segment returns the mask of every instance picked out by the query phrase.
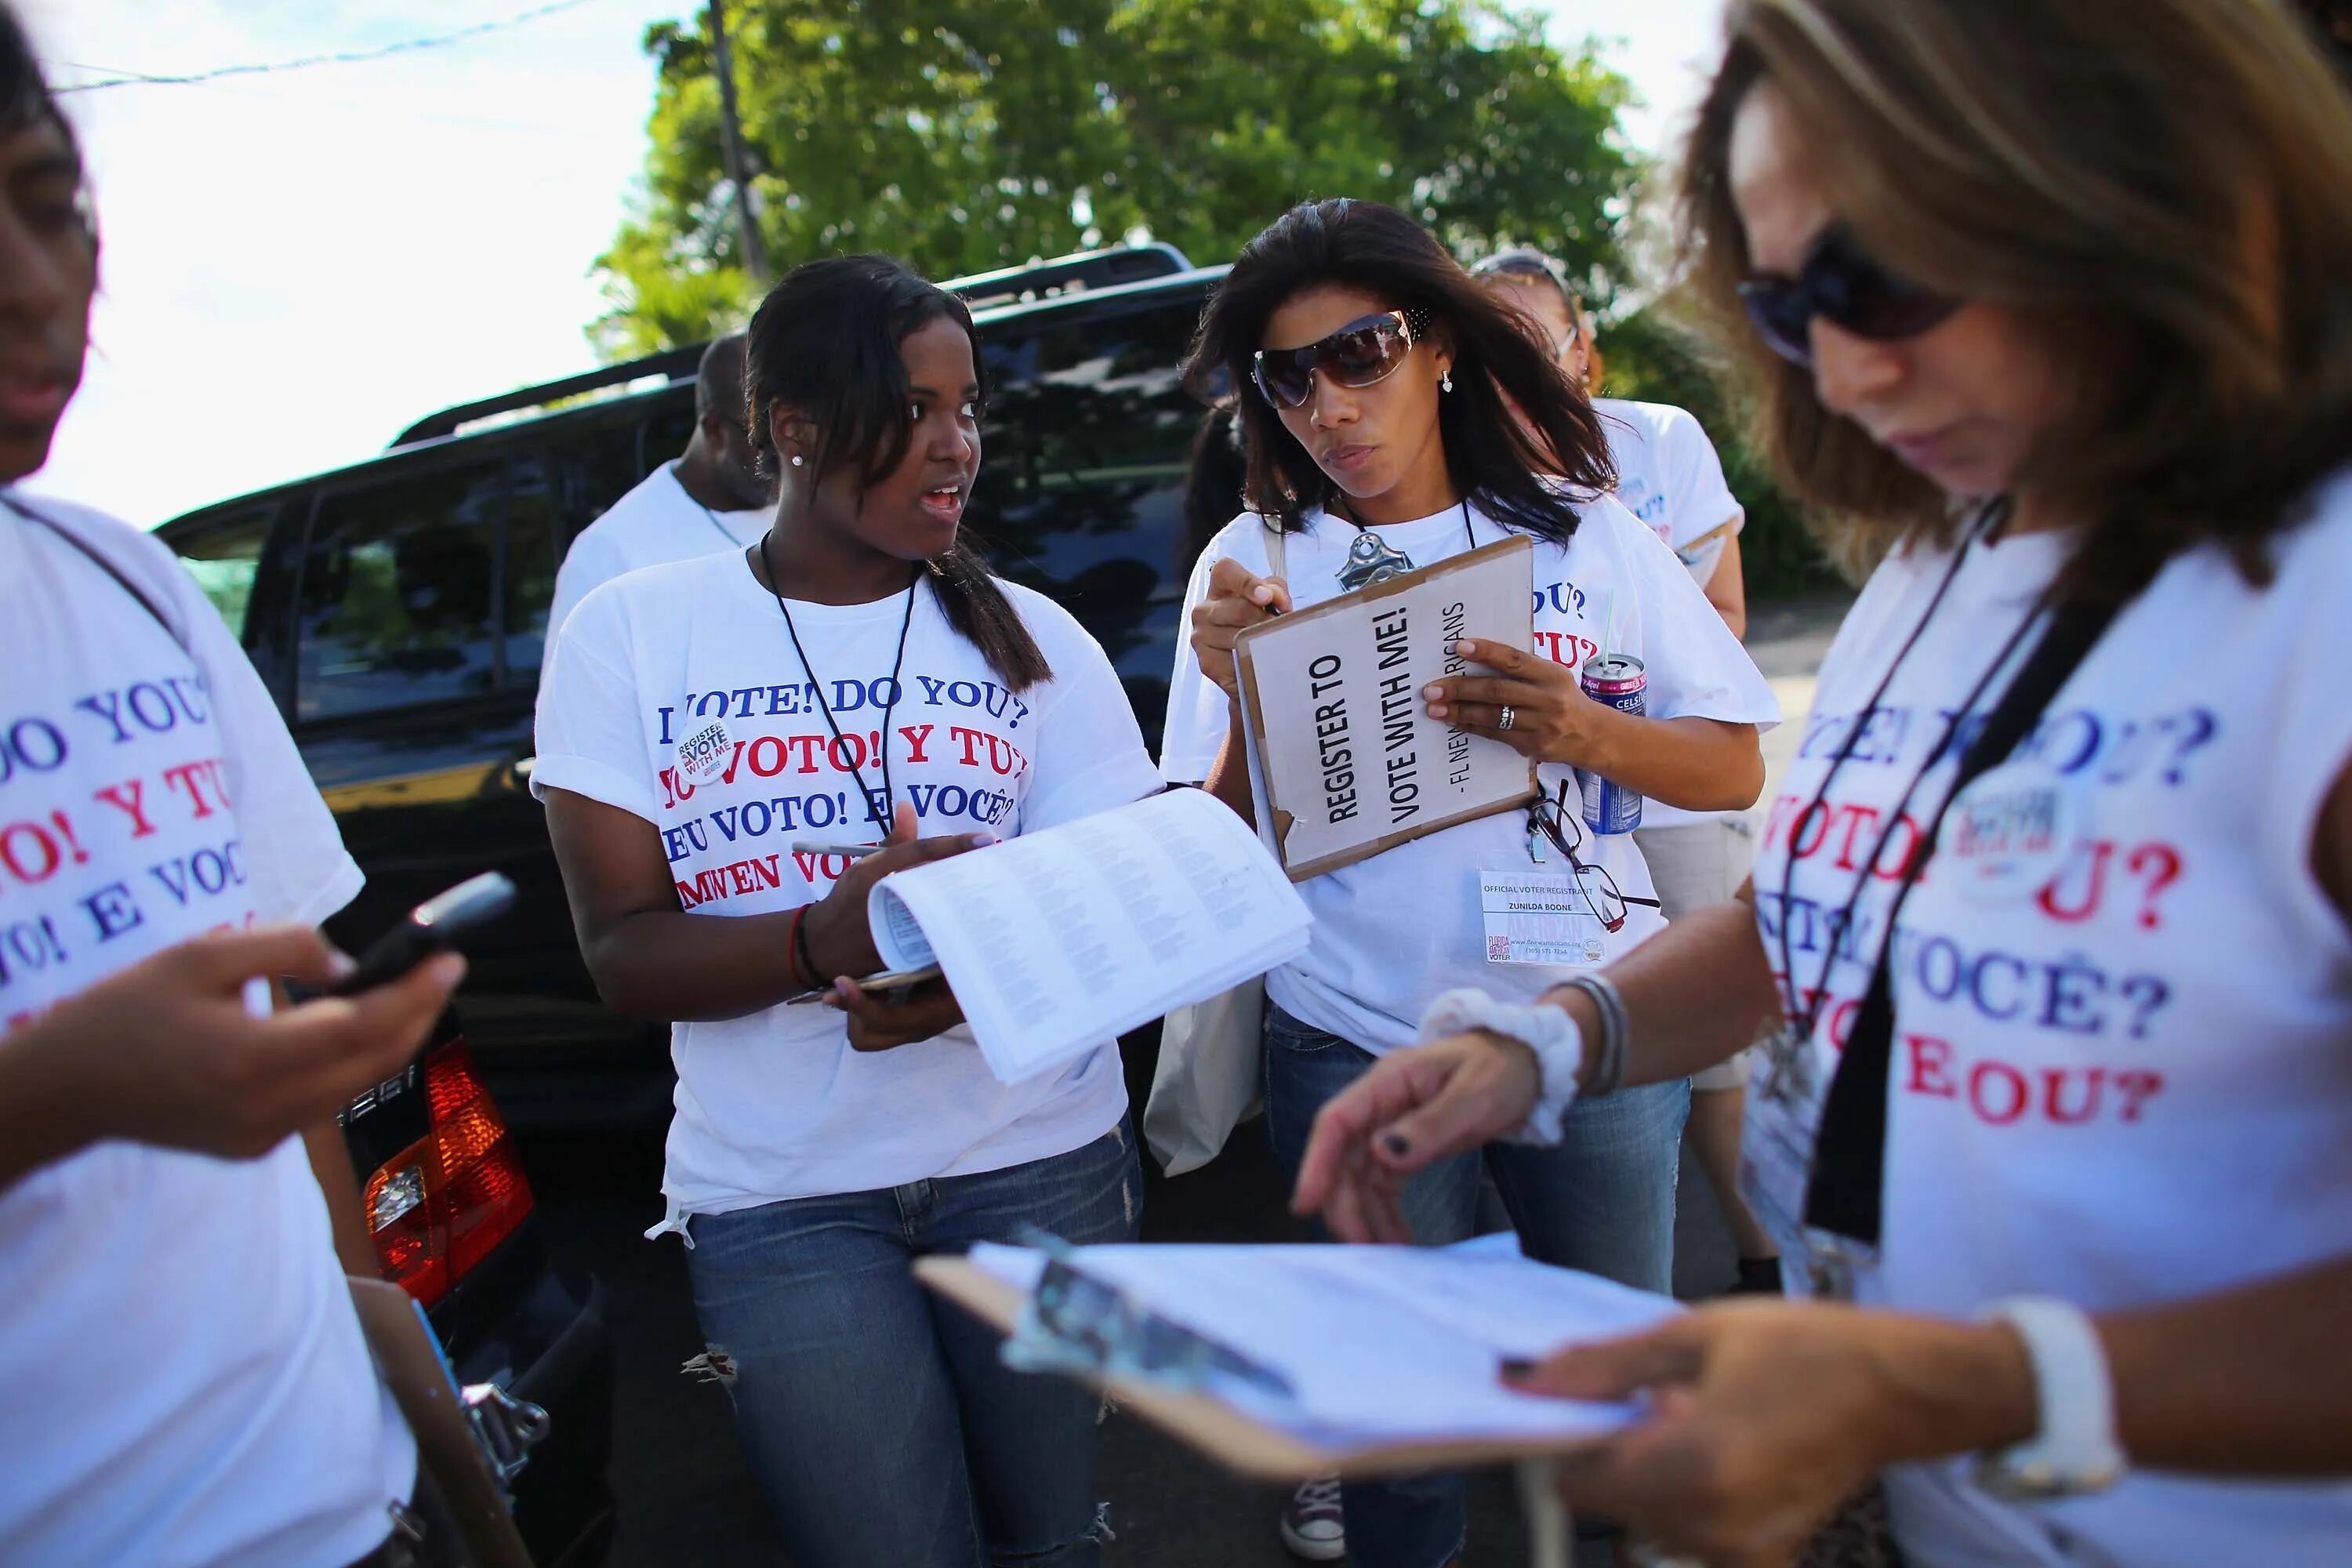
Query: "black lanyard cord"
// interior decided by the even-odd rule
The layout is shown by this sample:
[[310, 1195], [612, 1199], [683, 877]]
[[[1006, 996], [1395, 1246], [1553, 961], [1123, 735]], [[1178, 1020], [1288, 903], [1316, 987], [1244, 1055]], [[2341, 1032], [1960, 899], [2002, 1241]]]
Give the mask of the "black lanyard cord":
[[1810, 1038], [1822, 1010], [1839, 945], [1885, 847], [1917, 787], [1941, 759], [1992, 677], [2008, 661], [2024, 630], [2036, 618], [2029, 615], [1982, 675], [1895, 805], [1833, 927], [1826, 932], [1828, 952], [1810, 1006], [1798, 988], [1790, 932], [1797, 845], [1805, 821], [1823, 807], [1832, 783], [1877, 711], [1900, 670], [1937, 614], [1972, 548], [2007, 516], [2007, 501], [1998, 500], [1986, 507], [1961, 542], [1929, 601], [1834, 752], [1811, 800], [1790, 821], [1790, 854], [1784, 863], [1779, 935], [1784, 1017], [1801, 1038]]
[[[891, 829], [889, 816], [895, 806], [889, 757], [892, 719], [901, 693], [900, 679], [920, 572], [911, 567], [906, 600], [890, 679], [892, 693], [883, 711], [878, 747], [879, 765], [883, 784], [879, 815], [861, 767], [850, 767], [870, 816], [876, 816], [882, 837], [887, 839]], [[844, 733], [804, 650], [786, 599], [781, 592], [769, 551], [769, 534], [763, 533], [757, 546], [772, 594], [775, 597], [794, 649], [836, 746], [844, 741]]]
[[[1906, 864], [1892, 901], [1870, 984], [1829, 1085], [1816, 1133], [1804, 1215], [1807, 1226], [1875, 1247], [1881, 1238], [1885, 1162], [1895, 1020], [1892, 962], [1895, 921], [1924, 868], [1949, 805], [1977, 778], [2002, 763], [2036, 726], [2051, 702], [2119, 614], [2120, 602], [2062, 604], [2045, 616], [2028, 616], [2047, 627], [1984, 724], [1962, 752], [1950, 792], [1922, 831], [1921, 851]], [[1809, 1036], [1797, 1048], [1811, 1049]]]

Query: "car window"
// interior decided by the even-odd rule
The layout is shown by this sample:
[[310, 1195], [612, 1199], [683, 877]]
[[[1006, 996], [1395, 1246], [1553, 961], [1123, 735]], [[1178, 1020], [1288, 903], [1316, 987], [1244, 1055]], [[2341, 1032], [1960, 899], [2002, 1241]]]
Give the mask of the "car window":
[[1122, 312], [1054, 312], [1033, 323], [1020, 319], [982, 330], [992, 388], [983, 441], [984, 468], [972, 500], [971, 524], [1000, 574], [1045, 593], [1070, 610], [1105, 647], [1150, 740], [1160, 724], [1182, 593], [1192, 563], [1181, 547], [1181, 494], [1192, 441], [1203, 410], [1181, 385], [1180, 367], [1199, 316], [1199, 296], [1186, 293]]
[[[650, 465], [641, 461], [645, 418], [633, 411], [618, 411], [612, 415], [571, 422], [550, 437], [550, 458], [553, 464], [558, 522], [563, 545], [610, 508], [650, 472]], [[690, 396], [677, 401], [690, 411]]]
[[272, 502], [232, 513], [205, 524], [201, 530], [173, 541], [183, 563], [235, 635], [243, 640], [254, 584], [267, 536], [278, 513], [278, 503]]
[[300, 575], [295, 704], [298, 720], [326, 719], [487, 692], [494, 686], [498, 659], [496, 635], [497, 538], [506, 499], [505, 463], [495, 458], [424, 471], [407, 470], [368, 488], [328, 494], [319, 504]]
[[658, 464], [669, 462], [683, 453], [698, 423], [691, 395], [678, 395], [661, 402], [648, 416], [640, 429], [637, 475], [641, 478]]
[[543, 459], [531, 456], [516, 461], [512, 469], [503, 568], [504, 682], [531, 689], [542, 658], [560, 551], [558, 537], [561, 497]]

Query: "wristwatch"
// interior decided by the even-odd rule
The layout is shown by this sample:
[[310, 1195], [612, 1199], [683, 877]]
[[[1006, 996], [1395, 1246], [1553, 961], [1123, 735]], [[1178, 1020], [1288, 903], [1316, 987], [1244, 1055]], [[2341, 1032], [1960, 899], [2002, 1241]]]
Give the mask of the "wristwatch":
[[2114, 1485], [2123, 1476], [2126, 1459], [2116, 1438], [2113, 1390], [2103, 1343], [2089, 1316], [2073, 1304], [2050, 1298], [2019, 1297], [1994, 1300], [1978, 1310], [1977, 1321], [2006, 1323], [2018, 1333], [2027, 1351], [2036, 1387], [2040, 1431], [2027, 1441], [1979, 1455], [1974, 1470], [1978, 1486], [1997, 1497], [2016, 1501], [2043, 1500], [2099, 1491]]
[[1507, 1141], [1548, 1146], [1559, 1144], [1564, 1134], [1562, 1118], [1577, 1098], [1584, 1052], [1581, 1028], [1562, 1007], [1503, 1003], [1473, 987], [1444, 992], [1432, 1001], [1422, 1020], [1418, 1037], [1423, 1041], [1481, 1028], [1523, 1043], [1534, 1054], [1538, 1072], [1538, 1098], [1524, 1123], [1506, 1137]]

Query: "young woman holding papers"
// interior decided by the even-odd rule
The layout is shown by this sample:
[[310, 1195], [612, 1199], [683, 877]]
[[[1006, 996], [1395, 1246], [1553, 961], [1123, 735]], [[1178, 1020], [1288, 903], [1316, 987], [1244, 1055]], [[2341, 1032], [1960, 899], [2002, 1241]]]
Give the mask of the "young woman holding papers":
[[1693, 278], [1759, 396], [1769, 450], [1802, 496], [1845, 519], [1832, 542], [1883, 557], [1825, 660], [1807, 737], [1774, 804], [1748, 899], [1699, 912], [1580, 991], [1394, 1056], [1324, 1114], [1297, 1196], [1350, 1235], [1397, 1234], [1396, 1184], [1573, 1095], [1686, 1074], [1748, 1044], [1759, 1014], [1784, 1016], [1748, 1104], [1748, 1163], [1757, 1206], [1820, 1301], [1705, 1307], [1655, 1334], [1562, 1352], [1525, 1384], [1563, 1396], [1645, 1398], [1645, 1418], [1565, 1470], [1568, 1492], [1714, 1564], [1780, 1563], [1840, 1499], [1882, 1470], [1895, 1536], [1912, 1564], [2319, 1567], [2352, 1560], [2352, 300], [2336, 259], [2352, 254], [2352, 100], [2273, 0], [2076, 0], [2056, 6], [1951, 0], [1748, 0], [1699, 114], [1684, 186]]
[[[1267, 976], [1265, 1081], [1269, 1127], [1278, 1155], [1294, 1169], [1317, 1111], [1386, 1052], [1410, 1044], [1422, 1014], [1441, 992], [1475, 984], [1528, 1003], [1573, 971], [1559, 964], [1488, 962], [1484, 879], [1536, 875], [1580, 890], [1601, 952], [1622, 953], [1663, 928], [1647, 873], [1627, 834], [1599, 835], [1582, 824], [1570, 764], [1584, 764], [1634, 790], [1698, 810], [1750, 805], [1763, 781], [1757, 727], [1778, 718], [1770, 690], [1671, 552], [1610, 496], [1606, 450], [1591, 406], [1501, 306], [1404, 214], [1375, 204], [1338, 199], [1295, 208], [1246, 246], [1204, 318], [1192, 371], [1223, 366], [1242, 394], [1251, 494], [1271, 511], [1236, 518], [1198, 562], [1188, 595], [1193, 635], [1175, 664], [1161, 771], [1173, 782], [1202, 781], [1246, 816], [1255, 816], [1234, 691], [1234, 638], [1269, 615], [1333, 596], [1360, 536], [1422, 566], [1516, 532], [1535, 540], [1535, 652], [1481, 640], [1472, 626], [1465, 657], [1494, 673], [1441, 681], [1423, 694], [1431, 713], [1538, 758], [1544, 804], [1424, 836], [1299, 886], [1316, 921], [1307, 953]], [[1613, 1101], [1549, 1152], [1498, 1144], [1486, 1156], [1530, 1255], [1662, 1291], [1669, 1287], [1675, 1151], [1688, 1097], [1680, 1082]], [[1370, 1568], [1438, 1568], [1459, 1550], [1465, 1523], [1459, 1477], [1346, 1489], [1349, 1551]], [[1405, 1195], [1414, 1239], [1443, 1244], [1472, 1234], [1480, 1162], [1474, 1150], [1424, 1173]], [[1647, 717], [1628, 717], [1582, 695], [1577, 668], [1605, 646], [1646, 660]], [[1267, 521], [1286, 534], [1287, 581], [1268, 577]]]
[[[750, 550], [639, 571], [592, 591], [563, 626], [541, 691], [536, 773], [584, 953], [608, 1004], [670, 1021], [679, 1083], [667, 1156], [665, 1229], [683, 1236], [711, 1371], [730, 1387], [748, 1456], [803, 1568], [978, 1568], [987, 1561], [1096, 1562], [1095, 1398], [1069, 1383], [1004, 1370], [992, 1334], [913, 1282], [908, 1258], [1040, 1226], [1075, 1242], [1132, 1239], [1140, 1194], [1119, 1059], [1109, 1042], [1066, 1068], [1008, 1088], [991, 1076], [941, 982], [892, 1003], [847, 984], [879, 968], [867, 923], [866, 891], [892, 869], [1140, 799], [1160, 787], [1118, 679], [1101, 650], [1068, 615], [1037, 594], [994, 580], [958, 536], [980, 456], [981, 369], [967, 308], [888, 258], [856, 256], [798, 268], [767, 297], [750, 329], [747, 370], [755, 441], [782, 488], [773, 524]], [[793, 848], [795, 839], [867, 844], [889, 846], [862, 858]], [[782, 1004], [826, 985], [839, 1010]]]

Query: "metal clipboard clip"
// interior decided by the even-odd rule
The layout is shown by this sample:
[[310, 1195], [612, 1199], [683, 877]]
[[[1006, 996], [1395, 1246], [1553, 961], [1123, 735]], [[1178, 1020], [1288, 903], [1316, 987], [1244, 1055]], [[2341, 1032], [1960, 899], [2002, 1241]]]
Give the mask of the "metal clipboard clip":
[[1264, 1395], [1287, 1400], [1297, 1396], [1290, 1380], [1222, 1344], [1134, 1303], [1118, 1288], [1084, 1273], [1074, 1247], [1034, 1226], [1019, 1226], [1013, 1239], [1047, 1255], [1046, 1266], [1001, 1352], [1006, 1365], [1024, 1371], [1088, 1373], [1142, 1381], [1174, 1392], [1213, 1393], [1218, 1385], [1238, 1383]]

